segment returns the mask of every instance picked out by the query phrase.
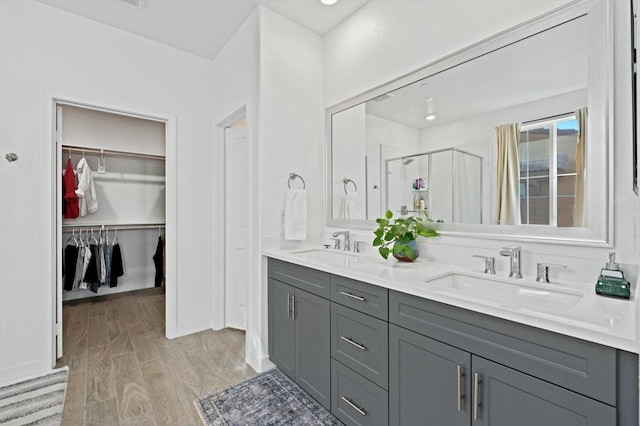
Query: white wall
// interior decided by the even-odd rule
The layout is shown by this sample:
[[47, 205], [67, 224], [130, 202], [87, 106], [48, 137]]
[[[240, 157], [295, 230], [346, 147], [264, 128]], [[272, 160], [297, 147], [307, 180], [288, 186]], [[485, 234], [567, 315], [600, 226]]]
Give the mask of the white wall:
[[[420, 2], [403, 1], [393, 2], [370, 2], [325, 36], [324, 64], [325, 68], [325, 107], [342, 102], [356, 95], [409, 73], [461, 48], [567, 2], [563, 0], [506, 2], [498, 1], [475, 2], [462, 0], [453, 2], [447, 1]], [[629, 52], [628, 3], [613, 1], [615, 18], [614, 105], [614, 187], [613, 201], [594, 193], [594, 202], [612, 203], [615, 224], [613, 249], [622, 263], [628, 264], [631, 271], [636, 271], [638, 262], [637, 237], [632, 218], [639, 213], [638, 200], [632, 190], [631, 147], [631, 101]], [[552, 279], [580, 280], [591, 289], [610, 248], [571, 247], [536, 243], [523, 243], [523, 273], [534, 276], [536, 261], [568, 264], [568, 269], [553, 272]], [[498, 257], [496, 263], [499, 274], [504, 271], [507, 260], [497, 256], [498, 248], [514, 242], [499, 239], [451, 237], [424, 240], [425, 259], [481, 267], [470, 255], [474, 253]], [[370, 233], [365, 231], [360, 238], [365, 239]]]
[[[53, 235], [52, 207], [53, 203], [53, 168], [51, 130], [46, 124], [51, 115], [49, 97], [56, 96], [91, 102], [98, 105], [157, 115], [177, 117], [177, 236], [173, 242], [177, 259], [177, 301], [175, 323], [170, 325], [178, 335], [203, 329], [211, 325], [212, 297], [211, 278], [203, 273], [203, 265], [211, 264], [212, 240], [201, 236], [212, 233], [212, 197], [196, 196], [212, 179], [212, 136], [211, 117], [213, 94], [211, 62], [177, 50], [61, 11], [33, 1], [3, 0], [0, 6], [0, 153], [15, 152], [21, 157], [16, 163], [0, 162], [0, 188], [1, 200], [0, 233], [4, 242], [0, 247], [0, 383], [47, 371], [52, 365]], [[19, 241], [37, 241], [39, 244], [20, 244]]]
[[324, 97], [326, 106], [331, 106], [418, 69], [435, 60], [564, 4], [570, 0], [526, 0], [514, 1], [492, 0], [479, 1], [461, 0], [435, 0], [429, 1], [396, 0], [392, 1], [371, 1], [331, 31], [325, 35], [324, 61], [325, 71]]
[[[309, 241], [320, 235], [324, 224], [324, 155], [323, 120], [324, 114], [322, 98], [322, 39], [314, 33], [264, 7], [260, 7], [260, 96], [259, 187], [260, 234], [264, 245], [277, 240], [284, 234], [280, 218], [286, 194], [288, 174], [294, 170], [306, 180], [307, 204], [307, 233]], [[247, 340], [251, 339], [256, 351], [265, 361], [267, 357], [267, 287], [265, 259], [260, 270], [262, 288], [251, 288], [250, 293], [261, 306], [253, 306], [256, 322], [261, 328], [260, 335], [254, 335], [252, 330], [247, 330]], [[292, 246], [297, 242], [287, 242]], [[288, 244], [281, 240], [279, 244]]]
[[[247, 302], [246, 359], [254, 369], [260, 370], [264, 355], [263, 342], [259, 339], [262, 328], [260, 292], [263, 278], [260, 274], [259, 197], [260, 140], [258, 132], [259, 126], [259, 98], [258, 87], [259, 83], [260, 33], [260, 13], [257, 9], [246, 20], [214, 60], [210, 78], [214, 86], [213, 112], [211, 118], [211, 126], [216, 126], [242, 107], [246, 107], [246, 125], [250, 154], [250, 175], [248, 179], [250, 186], [246, 193], [246, 198], [250, 221], [248, 225], [249, 245], [249, 256], [246, 263], [250, 279], [247, 288], [250, 297]], [[218, 183], [213, 186], [212, 197], [214, 201], [213, 216], [214, 227], [212, 236], [214, 261], [209, 263], [211, 267], [210, 273], [213, 278], [213, 328], [224, 328], [224, 207], [221, 203], [224, 199], [224, 130], [218, 126], [215, 133], [214, 146], [214, 182]]]

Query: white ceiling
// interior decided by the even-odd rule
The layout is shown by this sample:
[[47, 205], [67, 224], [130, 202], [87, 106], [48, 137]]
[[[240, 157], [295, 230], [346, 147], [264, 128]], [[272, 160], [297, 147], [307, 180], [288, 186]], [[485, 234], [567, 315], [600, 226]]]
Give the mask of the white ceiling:
[[145, 0], [141, 9], [131, 6], [120, 0], [37, 0], [42, 3], [158, 42], [212, 60], [220, 51], [257, 5], [261, 4], [319, 34], [323, 35], [347, 17], [364, 5], [369, 0], [339, 0], [336, 4], [328, 6], [321, 4], [319, 0]]

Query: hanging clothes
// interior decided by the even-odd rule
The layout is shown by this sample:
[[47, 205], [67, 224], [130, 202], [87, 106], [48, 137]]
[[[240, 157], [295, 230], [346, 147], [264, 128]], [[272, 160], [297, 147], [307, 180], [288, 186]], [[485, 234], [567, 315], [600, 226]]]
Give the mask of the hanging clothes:
[[[86, 278], [90, 263], [91, 263], [92, 255], [89, 244], [86, 242], [82, 250], [83, 267], [82, 268], [82, 278], [79, 285], [79, 289], [88, 289], [89, 284]], [[91, 277], [90, 273], [89, 271], [89, 277]]]
[[73, 289], [76, 272], [77, 260], [78, 259], [79, 247], [74, 245], [69, 244], [65, 247], [64, 252], [64, 290], [69, 291]]
[[96, 197], [96, 193], [90, 167], [84, 157], [78, 162], [77, 168], [78, 178], [78, 186], [75, 192], [79, 199], [79, 212], [80, 216], [86, 216], [87, 214], [94, 213], [98, 210], [98, 202]]
[[99, 273], [99, 281], [100, 285], [105, 284], [106, 280], [106, 273], [105, 250], [105, 245], [104, 240], [100, 237], [98, 249], [98, 253], [99, 261], [98, 265]]
[[78, 249], [77, 260], [76, 258], [75, 276], [73, 282], [73, 288], [79, 288], [82, 281], [84, 270], [84, 246], [82, 243]]
[[66, 189], [64, 178], [64, 174], [63, 173], [62, 184], [62, 217], [66, 217], [66, 212], [67, 206], [65, 201]]
[[99, 285], [99, 280], [97, 264], [98, 264], [98, 248], [96, 244], [89, 245], [90, 259], [87, 270], [85, 275], [84, 280], [89, 286], [90, 291], [97, 293]]
[[159, 236], [157, 245], [155, 253], [153, 257], [155, 268], [155, 287], [160, 287], [162, 284], [164, 273], [163, 274], [164, 268], [164, 245], [163, 241], [162, 236]]
[[76, 192], [76, 178], [71, 160], [69, 157], [63, 178], [64, 185], [65, 218], [77, 218], [79, 215], [79, 201]]
[[108, 236], [107, 239], [106, 243], [104, 247], [105, 274], [105, 278], [104, 282], [110, 284], [111, 272], [111, 251], [112, 247], [110, 246], [108, 240]]
[[123, 263], [122, 259], [121, 250], [119, 243], [115, 243], [112, 248], [111, 266], [110, 277], [110, 287], [117, 287], [117, 278], [124, 275]]

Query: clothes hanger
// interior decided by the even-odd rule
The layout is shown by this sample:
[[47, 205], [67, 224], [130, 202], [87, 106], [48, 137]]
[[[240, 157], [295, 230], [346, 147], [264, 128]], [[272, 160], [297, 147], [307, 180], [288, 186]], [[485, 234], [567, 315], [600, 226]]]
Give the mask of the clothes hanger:
[[72, 241], [75, 243], [76, 247], [79, 247], [79, 244], [77, 239], [76, 238], [75, 233], [75, 229], [72, 229], [72, 235], [67, 239], [66, 244], [67, 244]]
[[112, 244], [113, 245], [117, 244], [118, 240], [118, 230], [116, 226], [115, 231], [115, 233], [114, 238]]
[[80, 247], [84, 247], [85, 246], [84, 243], [82, 236], [83, 229], [81, 228], [80, 227], [79, 233], [79, 237], [78, 242], [79, 240], [79, 245]]
[[94, 234], [94, 230], [95, 229], [91, 228], [91, 232], [89, 240], [89, 243], [94, 242], [94, 244], [98, 245], [99, 243], [99, 241], [95, 238]]

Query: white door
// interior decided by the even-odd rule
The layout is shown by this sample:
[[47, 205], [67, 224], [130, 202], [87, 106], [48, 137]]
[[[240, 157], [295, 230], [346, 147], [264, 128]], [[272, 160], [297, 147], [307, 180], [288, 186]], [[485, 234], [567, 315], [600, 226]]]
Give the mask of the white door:
[[62, 141], [62, 107], [56, 105], [55, 124], [55, 168], [56, 176], [55, 180], [56, 184], [56, 199], [54, 204], [56, 209], [55, 217], [56, 221], [54, 245], [55, 243], [55, 263], [56, 267], [55, 282], [55, 307], [54, 330], [54, 351], [56, 359], [61, 358], [63, 354], [63, 330], [62, 325], [63, 321], [62, 304], [63, 281], [62, 280], [62, 259], [58, 257], [62, 252], [62, 237], [61, 233], [62, 215], [62, 182], [63, 164], [62, 160], [63, 154], [61, 151]]
[[225, 128], [225, 294], [225, 326], [242, 330], [246, 330], [246, 314], [247, 294], [249, 275], [247, 266], [249, 243], [248, 227], [249, 219], [249, 147], [246, 132], [246, 126], [242, 124]]

